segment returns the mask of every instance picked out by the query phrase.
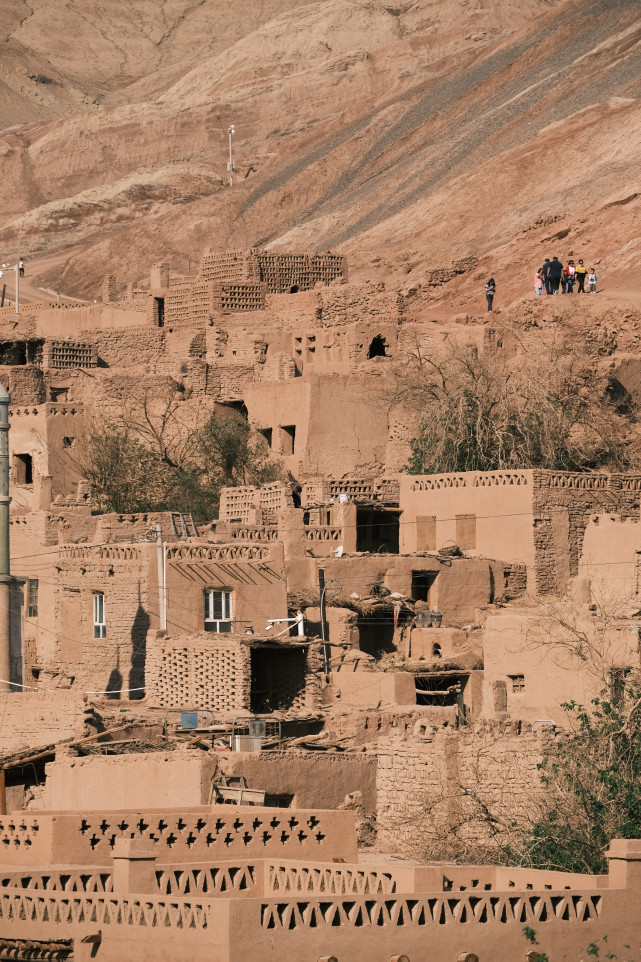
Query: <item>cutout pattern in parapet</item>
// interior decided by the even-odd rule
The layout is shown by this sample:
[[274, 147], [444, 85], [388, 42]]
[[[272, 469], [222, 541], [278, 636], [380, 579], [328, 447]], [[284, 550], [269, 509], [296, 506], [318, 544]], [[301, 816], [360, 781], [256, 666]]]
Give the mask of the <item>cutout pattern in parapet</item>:
[[282, 902], [272, 901], [261, 904], [261, 924], [264, 929], [294, 929], [298, 928], [378, 926], [382, 927], [447, 925], [471, 923], [484, 924], [491, 922], [506, 924], [544, 923], [550, 921], [589, 922], [600, 917], [602, 896], [593, 894], [579, 893], [571, 895], [543, 895], [523, 896], [487, 895], [456, 897], [438, 897], [419, 899], [362, 899], [351, 901], [334, 900], [328, 901]]

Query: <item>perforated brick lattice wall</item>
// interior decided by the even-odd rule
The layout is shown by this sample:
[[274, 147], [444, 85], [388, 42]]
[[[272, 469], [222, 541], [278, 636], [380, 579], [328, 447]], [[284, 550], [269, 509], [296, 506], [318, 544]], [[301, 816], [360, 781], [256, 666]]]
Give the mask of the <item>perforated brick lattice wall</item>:
[[191, 647], [164, 647], [161, 642], [157, 658], [150, 652], [148, 671], [149, 694], [164, 708], [176, 708], [197, 705], [205, 705], [215, 712], [228, 713], [247, 709], [249, 705], [250, 671], [250, 660], [249, 649], [240, 645], [237, 639], [218, 639], [209, 643], [195, 641]]
[[263, 281], [270, 293], [288, 293], [294, 288], [300, 291], [312, 289], [316, 283], [329, 284], [337, 278], [347, 279], [347, 266], [345, 257], [328, 252], [319, 254], [293, 253], [276, 253], [253, 249], [246, 252], [211, 252], [205, 255], [198, 277], [210, 283], [230, 282], [235, 283]]
[[97, 352], [95, 346], [88, 343], [66, 340], [51, 340], [47, 339], [44, 345], [42, 357], [42, 363], [45, 368], [63, 369], [74, 368], [89, 368], [97, 366]]

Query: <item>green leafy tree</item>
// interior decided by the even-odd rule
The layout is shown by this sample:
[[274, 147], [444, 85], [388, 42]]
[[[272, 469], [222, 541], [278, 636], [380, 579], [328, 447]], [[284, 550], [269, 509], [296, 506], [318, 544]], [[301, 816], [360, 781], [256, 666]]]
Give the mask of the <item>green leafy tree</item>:
[[128, 408], [128, 416], [92, 427], [76, 459], [79, 470], [91, 484], [95, 500], [103, 511], [131, 512], [173, 510], [192, 514], [197, 521], [216, 517], [222, 487], [243, 484], [263, 484], [278, 477], [278, 466], [269, 461], [264, 440], [241, 415], [234, 411], [220, 415], [214, 414], [201, 426], [190, 428], [178, 418], [181, 406], [172, 399], [155, 407], [146, 399]]
[[511, 860], [531, 867], [583, 873], [602, 873], [607, 871], [606, 849], [613, 837], [641, 838], [641, 689], [636, 683], [625, 691], [619, 679], [615, 679], [612, 696], [595, 698], [588, 709], [573, 702], [565, 706], [570, 720], [570, 734], [542, 761], [540, 768], [543, 785], [546, 790], [543, 808], [521, 835], [519, 843], [510, 853]]

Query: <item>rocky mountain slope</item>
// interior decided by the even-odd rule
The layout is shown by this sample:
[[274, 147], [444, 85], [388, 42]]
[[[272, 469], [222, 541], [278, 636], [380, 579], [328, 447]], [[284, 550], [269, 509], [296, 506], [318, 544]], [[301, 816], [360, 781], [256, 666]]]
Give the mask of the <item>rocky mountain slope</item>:
[[[21, 8], [11, 0], [0, 0], [0, 20], [6, 35], [0, 70], [0, 157], [3, 198], [0, 243], [3, 258], [17, 249], [32, 261], [59, 253], [42, 282], [73, 294], [93, 298], [107, 270], [126, 280], [142, 281], [151, 261], [167, 256], [178, 269], [190, 270], [204, 247], [265, 245], [340, 250], [349, 255], [352, 276], [382, 278], [403, 286], [417, 315], [468, 310], [478, 304], [481, 281], [492, 272], [498, 279], [497, 307], [530, 290], [533, 271], [544, 256], [570, 254], [594, 261], [613, 292], [634, 289], [641, 188], [637, 153], [641, 130], [641, 9], [635, 0], [341, 0], [313, 3], [265, 0], [232, 8], [218, 0], [137, 0], [100, 4], [35, 0]], [[235, 185], [226, 184], [227, 127], [235, 123]]]

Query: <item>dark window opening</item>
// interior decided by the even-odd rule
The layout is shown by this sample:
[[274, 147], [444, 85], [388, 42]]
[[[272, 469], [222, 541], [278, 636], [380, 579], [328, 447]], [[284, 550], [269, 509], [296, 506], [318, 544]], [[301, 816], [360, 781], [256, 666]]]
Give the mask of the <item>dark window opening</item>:
[[154, 298], [154, 318], [158, 327], [164, 327], [165, 317], [165, 300], [163, 296], [162, 298]]
[[422, 601], [431, 604], [430, 591], [435, 583], [439, 573], [434, 571], [418, 570], [420, 571], [412, 571], [411, 596], [414, 601]]
[[9, 366], [14, 365], [25, 365], [28, 363], [27, 358], [27, 343], [23, 341], [17, 342], [6, 342], [0, 345], [0, 364]]
[[50, 387], [50, 400], [53, 402], [63, 401], [64, 402], [68, 400], [69, 387]]
[[13, 459], [15, 483], [20, 484], [33, 484], [33, 469], [32, 456], [28, 454], [15, 454]]
[[435, 673], [428, 675], [415, 675], [416, 704], [424, 706], [445, 707], [458, 707], [459, 723], [464, 723], [465, 719], [464, 691], [468, 680], [468, 675], [446, 674], [440, 674]]
[[299, 289], [298, 285], [294, 284], [295, 285], [292, 285], [290, 289], [290, 293], [295, 294], [293, 293], [298, 293]]
[[309, 525], [310, 521], [310, 513], [309, 511], [305, 511], [303, 515], [303, 524], [305, 525]]
[[400, 512], [388, 511], [372, 508], [365, 508], [357, 507], [357, 538], [356, 551], [361, 552], [399, 553], [399, 522]]
[[301, 508], [301, 504], [302, 486], [298, 485], [292, 489], [292, 501], [295, 508]]
[[214, 407], [214, 415], [224, 417], [229, 416], [231, 412], [234, 412], [245, 420], [248, 420], [248, 411], [244, 401], [240, 400], [236, 401], [225, 401], [215, 402]]
[[294, 797], [294, 795], [285, 793], [275, 794], [267, 793], [266, 791], [264, 803], [266, 807], [288, 808], [291, 807]]
[[63, 446], [63, 448], [69, 448], [73, 445], [74, 439], [75, 441], [74, 437], [66, 436], [64, 436], [62, 440]]
[[295, 425], [289, 425], [287, 426], [281, 426], [281, 453], [285, 456], [293, 455], [295, 450], [295, 441], [296, 429]]
[[393, 614], [391, 609], [378, 615], [360, 617], [357, 622], [359, 637], [358, 645], [360, 650], [379, 660], [385, 653], [395, 651]]
[[259, 429], [258, 433], [262, 435], [265, 439], [267, 443], [268, 448], [271, 449], [272, 447], [272, 437], [273, 433], [272, 428], [268, 428], [264, 429]]
[[380, 335], [376, 335], [372, 340], [370, 344], [367, 357], [369, 359], [380, 356], [387, 357], [387, 341]]
[[254, 713], [263, 713], [303, 706], [307, 664], [307, 652], [301, 648], [288, 650], [284, 648], [251, 648], [251, 672], [250, 711]]

